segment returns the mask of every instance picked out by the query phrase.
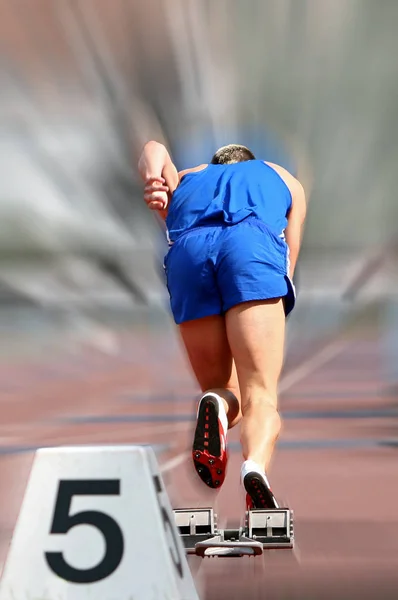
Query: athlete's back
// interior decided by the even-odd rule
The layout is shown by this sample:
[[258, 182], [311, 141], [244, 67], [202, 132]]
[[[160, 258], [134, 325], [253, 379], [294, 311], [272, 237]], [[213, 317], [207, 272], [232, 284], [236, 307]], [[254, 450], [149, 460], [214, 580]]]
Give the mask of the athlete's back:
[[183, 176], [179, 185], [174, 192], [169, 208], [166, 223], [170, 239], [174, 242], [183, 232], [211, 223], [224, 223], [230, 225], [237, 224], [249, 216], [255, 217], [267, 225], [275, 235], [282, 236], [287, 224], [287, 218], [292, 202], [290, 190], [279, 174], [270, 166], [258, 159], [233, 164], [221, 165], [211, 164], [200, 170], [189, 172]]

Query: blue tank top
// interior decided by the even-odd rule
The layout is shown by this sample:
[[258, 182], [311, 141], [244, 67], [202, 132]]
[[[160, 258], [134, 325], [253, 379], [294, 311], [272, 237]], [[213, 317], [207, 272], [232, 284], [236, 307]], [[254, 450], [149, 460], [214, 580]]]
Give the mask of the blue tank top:
[[209, 165], [201, 171], [186, 174], [173, 194], [166, 222], [169, 241], [174, 242], [186, 231], [207, 224], [222, 224], [233, 225], [250, 216], [258, 218], [277, 236], [283, 237], [287, 222], [287, 218], [292, 202], [290, 190], [276, 171], [259, 159], [228, 165]]

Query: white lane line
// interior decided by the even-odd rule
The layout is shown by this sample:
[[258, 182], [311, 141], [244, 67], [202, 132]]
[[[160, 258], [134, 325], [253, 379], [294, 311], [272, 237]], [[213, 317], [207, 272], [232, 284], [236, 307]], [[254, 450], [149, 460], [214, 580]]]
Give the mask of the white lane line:
[[186, 451], [184, 452], [176, 455], [176, 456], [162, 464], [160, 467], [160, 472], [165, 473], [169, 472], [173, 470], [179, 466], [190, 456], [190, 452]]
[[325, 347], [318, 353], [310, 358], [302, 364], [282, 378], [279, 387], [279, 393], [284, 393], [294, 385], [319, 368], [331, 361], [334, 357], [338, 355], [349, 342], [343, 341], [335, 341]]
[[[347, 341], [334, 341], [325, 347], [318, 353], [312, 356], [302, 364], [282, 378], [280, 383], [279, 392], [283, 393], [325, 364], [332, 360], [336, 356], [341, 353], [344, 347], [348, 345]], [[190, 452], [184, 451], [159, 466], [162, 473], [170, 472], [179, 466], [190, 456]]]

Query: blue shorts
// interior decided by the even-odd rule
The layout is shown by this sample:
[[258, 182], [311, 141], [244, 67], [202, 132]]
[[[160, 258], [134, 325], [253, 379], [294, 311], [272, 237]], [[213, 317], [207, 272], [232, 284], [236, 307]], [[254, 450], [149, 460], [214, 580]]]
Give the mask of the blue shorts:
[[264, 223], [253, 217], [249, 217], [235, 225], [216, 224], [198, 227], [182, 234], [171, 247], [165, 258], [164, 265], [172, 313], [176, 324], [208, 316], [224, 314], [234, 306], [247, 301], [283, 298], [286, 317], [295, 305], [295, 288], [288, 276], [288, 247], [285, 241], [270, 231]]

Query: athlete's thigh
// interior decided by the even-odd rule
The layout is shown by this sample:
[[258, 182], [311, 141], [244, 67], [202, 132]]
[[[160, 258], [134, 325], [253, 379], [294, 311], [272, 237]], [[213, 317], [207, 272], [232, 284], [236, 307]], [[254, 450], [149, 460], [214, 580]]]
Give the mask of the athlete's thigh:
[[227, 336], [225, 320], [223, 316], [214, 315], [180, 324], [179, 329], [190, 363], [202, 391], [215, 388], [222, 388], [229, 389], [234, 393], [239, 396], [236, 371]]
[[276, 399], [278, 382], [283, 365], [285, 332], [285, 314], [282, 299], [271, 299], [267, 300], [247, 302], [237, 305], [228, 311], [226, 315], [226, 326], [229, 343], [236, 366], [242, 397], [242, 403], [250, 394], [250, 389], [261, 387], [269, 392], [271, 397]]

